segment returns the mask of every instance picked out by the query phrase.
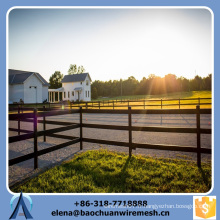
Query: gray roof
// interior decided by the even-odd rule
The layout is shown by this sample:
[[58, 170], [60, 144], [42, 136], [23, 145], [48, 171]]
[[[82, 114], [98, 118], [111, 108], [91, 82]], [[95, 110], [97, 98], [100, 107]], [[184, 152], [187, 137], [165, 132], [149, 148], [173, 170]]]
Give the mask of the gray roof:
[[80, 82], [85, 80], [87, 76], [88, 75], [91, 81], [91, 78], [89, 74], [90, 73], [81, 73], [81, 74], [65, 75], [61, 82], [61, 83], [74, 82]]
[[27, 71], [23, 71], [19, 70], [9, 69], [9, 84], [21, 84], [32, 75], [34, 74], [41, 80], [43, 85], [45, 86], [49, 86], [49, 84], [39, 73]]

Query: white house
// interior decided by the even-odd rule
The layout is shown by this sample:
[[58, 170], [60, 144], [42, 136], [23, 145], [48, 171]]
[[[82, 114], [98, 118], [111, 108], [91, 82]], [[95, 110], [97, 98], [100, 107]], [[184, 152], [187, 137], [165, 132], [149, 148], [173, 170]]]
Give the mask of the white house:
[[8, 74], [9, 80], [9, 103], [20, 102], [21, 100], [25, 103], [41, 103], [45, 100], [48, 100], [48, 88], [49, 84], [48, 83], [39, 73], [19, 70], [9, 69], [9, 76]]
[[[62, 87], [57, 89], [49, 89], [49, 101], [52, 102], [60, 101], [62, 96], [62, 100], [67, 101], [67, 100], [72, 101], [91, 101], [91, 78], [89, 74], [90, 73], [80, 73], [82, 74], [65, 75], [61, 82], [62, 83]], [[59, 94], [58, 95], [58, 100], [55, 100], [55, 93]], [[60, 98], [60, 93], [62, 93], [62, 95]]]

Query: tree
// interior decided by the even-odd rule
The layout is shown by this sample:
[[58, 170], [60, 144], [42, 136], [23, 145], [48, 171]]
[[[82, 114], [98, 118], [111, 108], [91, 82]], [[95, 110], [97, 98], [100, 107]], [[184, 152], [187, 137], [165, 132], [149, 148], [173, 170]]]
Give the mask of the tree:
[[72, 75], [77, 73], [77, 65], [75, 64], [70, 64], [69, 70], [68, 71], [68, 75]]
[[168, 73], [170, 74], [165, 75], [164, 79], [166, 87], [166, 93], [170, 93], [178, 91], [179, 88], [178, 87], [176, 76], [177, 75], [172, 74]]
[[98, 97], [98, 93], [96, 87], [92, 87], [92, 99], [97, 99]]
[[49, 79], [50, 89], [56, 89], [62, 87], [62, 83], [61, 82], [63, 78], [63, 73], [62, 75], [60, 71], [55, 71], [54, 74], [51, 75]]
[[203, 82], [202, 77], [201, 77], [197, 75], [190, 81], [191, 92], [192, 91], [198, 91], [202, 90], [203, 86]]
[[84, 73], [85, 71], [85, 69], [82, 65], [78, 67], [78, 72], [76, 73]]
[[125, 94], [130, 95], [135, 95], [136, 93], [136, 91], [138, 87], [138, 82], [139, 84], [138, 80], [136, 80], [134, 76], [130, 76], [129, 78], [128, 76], [128, 79], [123, 81], [123, 90]]
[[180, 77], [177, 79], [179, 87], [179, 91], [184, 92], [186, 92], [190, 91], [189, 79], [185, 79], [187, 78], [180, 76], [182, 77]]
[[68, 71], [68, 75], [78, 74], [81, 73], [85, 72], [85, 69], [82, 65], [77, 67], [77, 65], [75, 64], [70, 64], [69, 70]]
[[209, 74], [207, 77], [203, 78], [204, 84], [203, 82], [204, 86], [204, 89], [207, 90], [211, 90], [212, 82], [212, 74]]

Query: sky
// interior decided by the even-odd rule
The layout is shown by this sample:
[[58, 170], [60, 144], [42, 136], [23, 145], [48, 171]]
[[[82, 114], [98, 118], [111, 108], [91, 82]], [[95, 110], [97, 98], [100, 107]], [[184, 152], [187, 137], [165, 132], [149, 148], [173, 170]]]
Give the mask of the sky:
[[20, 70], [38, 72], [47, 80], [56, 71], [61, 71], [62, 74], [67, 75], [70, 64], [83, 65], [86, 71], [84, 72], [89, 72], [93, 81], [98, 80], [104, 81], [118, 79], [126, 79], [132, 75], [139, 80], [152, 74], [163, 77], [165, 75], [171, 73], [179, 77], [194, 78], [195, 75], [206, 76], [213, 71], [212, 14], [206, 9], [173, 9], [144, 8], [138, 9], [126, 8], [98, 8], [89, 9], [84, 8], [52, 9], [17, 9], [12, 10], [9, 14], [8, 21], [8, 68]]

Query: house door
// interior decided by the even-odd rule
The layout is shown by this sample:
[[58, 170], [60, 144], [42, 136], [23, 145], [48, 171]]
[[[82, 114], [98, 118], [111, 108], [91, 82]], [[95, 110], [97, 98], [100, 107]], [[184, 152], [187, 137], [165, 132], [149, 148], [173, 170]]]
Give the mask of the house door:
[[37, 86], [30, 86], [29, 89], [29, 96], [30, 98], [29, 103], [37, 103]]

